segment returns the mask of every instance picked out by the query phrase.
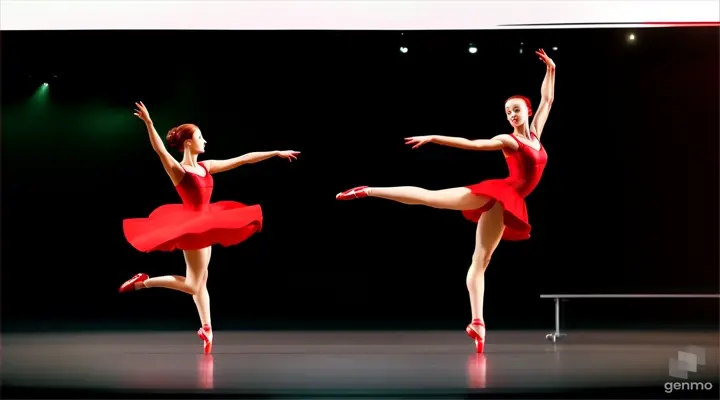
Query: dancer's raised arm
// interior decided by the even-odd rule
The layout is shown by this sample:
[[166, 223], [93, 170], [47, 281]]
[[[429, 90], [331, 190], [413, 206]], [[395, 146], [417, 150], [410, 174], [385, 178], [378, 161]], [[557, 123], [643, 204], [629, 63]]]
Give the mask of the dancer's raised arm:
[[424, 136], [410, 137], [406, 138], [406, 144], [413, 145], [413, 149], [417, 148], [425, 144], [430, 143], [467, 150], [483, 151], [496, 150], [500, 150], [506, 147], [511, 147], [516, 144], [506, 135], [499, 135], [489, 139], [482, 139], [472, 140], [464, 138], [434, 135], [428, 136]]
[[223, 160], [207, 160], [203, 162], [209, 173], [213, 174], [230, 170], [246, 164], [251, 164], [266, 160], [270, 158], [277, 157], [287, 159], [291, 162], [296, 159], [301, 152], [289, 150], [284, 151], [251, 152], [234, 158]]
[[541, 90], [541, 100], [532, 122], [531, 125], [531, 131], [535, 133], [538, 139], [541, 137], [543, 129], [548, 117], [554, 98], [555, 75], [556, 67], [552, 59], [547, 56], [543, 49], [536, 52], [539, 57], [546, 65], [546, 74], [542, 83]]
[[167, 150], [161, 138], [157, 132], [150, 117], [147, 109], [142, 102], [135, 103], [137, 108], [133, 114], [145, 122], [145, 123], [153, 149], [158, 155], [166, 172], [174, 184], [177, 185], [183, 178], [185, 172], [180, 164]]

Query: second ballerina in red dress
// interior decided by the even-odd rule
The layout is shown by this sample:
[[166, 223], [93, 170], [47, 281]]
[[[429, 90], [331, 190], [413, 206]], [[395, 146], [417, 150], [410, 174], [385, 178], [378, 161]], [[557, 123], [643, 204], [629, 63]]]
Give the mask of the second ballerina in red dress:
[[485, 325], [483, 315], [483, 301], [485, 285], [484, 274], [492, 255], [501, 239], [512, 240], [524, 240], [530, 237], [530, 227], [525, 199], [534, 189], [539, 182], [547, 161], [547, 154], [540, 140], [554, 98], [555, 64], [542, 49], [535, 53], [546, 65], [546, 73], [541, 90], [541, 100], [530, 124], [529, 118], [533, 113], [529, 99], [523, 96], [513, 96], [506, 100], [505, 107], [506, 118], [513, 128], [512, 134], [502, 134], [489, 139], [471, 140], [460, 138], [440, 136], [423, 136], [407, 138], [407, 143], [416, 148], [429, 142], [469, 150], [501, 150], [505, 156], [509, 171], [508, 178], [489, 180], [468, 186], [441, 190], [429, 190], [417, 187], [359, 187], [337, 194], [337, 200], [349, 200], [370, 197], [381, 198], [411, 205], [420, 205], [461, 211], [468, 220], [477, 223], [476, 244], [471, 265], [468, 272], [467, 280], [472, 316], [472, 321], [465, 330], [474, 341], [478, 353], [484, 352], [485, 336]]
[[204, 342], [204, 350], [207, 355], [211, 352], [213, 337], [210, 315], [210, 301], [207, 288], [208, 268], [213, 245], [231, 246], [243, 242], [262, 228], [263, 217], [260, 205], [247, 205], [233, 201], [210, 202], [214, 183], [211, 175], [233, 169], [242, 165], [259, 162], [274, 157], [284, 158], [293, 161], [300, 152], [285, 151], [254, 152], [230, 159], [198, 161], [198, 155], [204, 153], [206, 142], [199, 128], [192, 124], [184, 124], [170, 130], [167, 136], [168, 144], [183, 153], [183, 158], [179, 163], [166, 149], [152, 122], [148, 111], [143, 103], [136, 103], [135, 115], [145, 122], [152, 146], [180, 196], [182, 204], [169, 204], [158, 207], [146, 218], [127, 219], [123, 221], [124, 234], [129, 243], [138, 250], [143, 252], [183, 250], [186, 266], [186, 276], [171, 275], [150, 278], [147, 274], [139, 273], [124, 283], [119, 289], [121, 293], [148, 288], [165, 288], [179, 291], [192, 295], [198, 310], [202, 326], [197, 334]]

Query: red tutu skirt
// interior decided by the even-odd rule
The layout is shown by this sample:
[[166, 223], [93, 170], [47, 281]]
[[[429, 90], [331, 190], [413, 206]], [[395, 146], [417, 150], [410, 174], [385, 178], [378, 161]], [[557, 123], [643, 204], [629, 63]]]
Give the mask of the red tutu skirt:
[[206, 205], [202, 211], [187, 210], [182, 204], [171, 204], [160, 206], [151, 213], [148, 218], [142, 218], [124, 219], [123, 224], [123, 231], [128, 242], [136, 249], [143, 252], [183, 250], [197, 250], [213, 245], [231, 246], [241, 243], [262, 229], [263, 217], [261, 208], [258, 204], [249, 206], [233, 201], [220, 201]]
[[492, 200], [483, 207], [475, 210], [466, 210], [462, 211], [464, 217], [468, 220], [477, 223], [483, 213], [492, 208], [496, 203], [500, 203], [504, 210], [504, 218], [505, 230], [503, 234], [503, 239], [513, 241], [525, 240], [529, 238], [531, 227], [528, 221], [528, 216], [526, 204], [524, 198], [519, 195], [517, 191], [507, 180], [500, 179], [486, 181], [465, 187], [470, 189], [473, 194], [485, 196]]

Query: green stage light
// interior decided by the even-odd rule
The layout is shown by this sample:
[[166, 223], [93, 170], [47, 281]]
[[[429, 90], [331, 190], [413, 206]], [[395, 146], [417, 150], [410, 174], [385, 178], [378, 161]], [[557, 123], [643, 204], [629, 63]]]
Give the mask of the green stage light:
[[29, 105], [36, 107], [41, 106], [47, 105], [50, 99], [49, 86], [49, 82], [44, 82], [37, 88], [34, 94], [30, 97], [29, 101]]

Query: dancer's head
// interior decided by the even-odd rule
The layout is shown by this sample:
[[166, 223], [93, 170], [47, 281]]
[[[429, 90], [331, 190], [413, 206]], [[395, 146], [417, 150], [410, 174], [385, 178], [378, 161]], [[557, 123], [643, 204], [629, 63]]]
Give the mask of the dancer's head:
[[508, 98], [505, 103], [505, 110], [507, 119], [514, 128], [521, 126], [527, 123], [529, 118], [533, 113], [531, 102], [527, 97], [519, 95], [515, 95]]
[[192, 154], [204, 153], [205, 145], [207, 143], [202, 136], [200, 129], [195, 124], [182, 124], [170, 130], [167, 135], [167, 141], [170, 146], [177, 149], [182, 152], [188, 151]]

